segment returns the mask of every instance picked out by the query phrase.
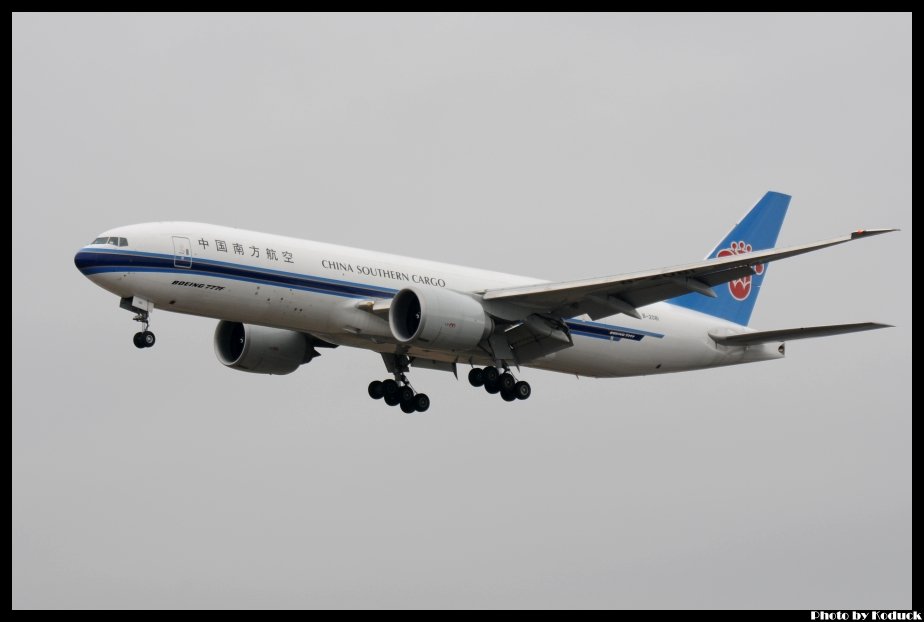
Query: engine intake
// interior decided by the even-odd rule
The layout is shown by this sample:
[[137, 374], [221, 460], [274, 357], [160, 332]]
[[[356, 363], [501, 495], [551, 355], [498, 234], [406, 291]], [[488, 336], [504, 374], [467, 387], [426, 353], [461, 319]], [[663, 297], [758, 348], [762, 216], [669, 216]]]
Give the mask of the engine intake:
[[244, 324], [237, 322], [221, 321], [216, 328], [214, 339], [215, 353], [220, 362], [230, 368], [254, 373], [280, 375], [289, 374], [303, 364], [308, 362], [318, 354], [310, 344], [307, 335], [294, 331]]
[[493, 331], [493, 321], [487, 314], [480, 302], [467, 295], [447, 289], [410, 287], [400, 290], [392, 301], [389, 311], [389, 323], [392, 334], [401, 343], [439, 350], [463, 351], [475, 348], [481, 340]]

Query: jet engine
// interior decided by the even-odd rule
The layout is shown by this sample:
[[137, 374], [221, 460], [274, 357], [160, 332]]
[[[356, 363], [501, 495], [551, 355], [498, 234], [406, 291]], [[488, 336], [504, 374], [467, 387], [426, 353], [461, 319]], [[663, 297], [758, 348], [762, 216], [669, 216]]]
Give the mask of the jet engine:
[[216, 328], [214, 339], [215, 353], [220, 362], [230, 368], [254, 373], [278, 375], [288, 374], [320, 354], [310, 345], [307, 335], [294, 331], [244, 324], [237, 322], [221, 321]]
[[479, 301], [467, 295], [446, 289], [409, 287], [398, 291], [389, 308], [389, 323], [392, 334], [401, 343], [437, 350], [462, 351], [473, 349], [488, 335], [493, 331], [494, 324]]

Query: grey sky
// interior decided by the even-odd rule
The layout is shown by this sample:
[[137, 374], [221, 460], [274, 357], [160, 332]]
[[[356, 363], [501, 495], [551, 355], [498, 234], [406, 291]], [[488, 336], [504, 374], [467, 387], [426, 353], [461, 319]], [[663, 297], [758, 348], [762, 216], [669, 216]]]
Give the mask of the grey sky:
[[[911, 16], [116, 16], [14, 15], [12, 19], [12, 607], [774, 607], [911, 608]], [[900, 226], [903, 232], [772, 265], [751, 324], [764, 329], [873, 319], [898, 325], [887, 331], [790, 344], [787, 360], [691, 374], [603, 381], [526, 370], [534, 397], [512, 406], [439, 372], [415, 371], [414, 382], [434, 400], [429, 414], [408, 416], [366, 398], [366, 383], [385, 374], [380, 358], [364, 351], [335, 349], [289, 377], [262, 377], [227, 370], [212, 355], [213, 320], [154, 313], [157, 348], [140, 352], [130, 344], [135, 325], [114, 297], [90, 284], [72, 265], [73, 253], [100, 231], [119, 224], [174, 219], [212, 222], [554, 279], [598, 276], [698, 259], [769, 188], [795, 195], [780, 243], [799, 243], [863, 227]]]

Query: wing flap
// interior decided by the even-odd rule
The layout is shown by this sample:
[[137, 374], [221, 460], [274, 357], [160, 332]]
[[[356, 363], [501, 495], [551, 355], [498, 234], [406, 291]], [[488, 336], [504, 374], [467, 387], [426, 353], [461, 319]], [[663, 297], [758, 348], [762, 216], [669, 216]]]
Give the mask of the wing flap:
[[710, 336], [717, 344], [727, 346], [746, 346], [787, 341], [791, 340], [822, 337], [893, 327], [890, 325], [872, 322], [857, 323], [806, 327], [754, 332], [732, 335], [724, 335], [710, 334]]

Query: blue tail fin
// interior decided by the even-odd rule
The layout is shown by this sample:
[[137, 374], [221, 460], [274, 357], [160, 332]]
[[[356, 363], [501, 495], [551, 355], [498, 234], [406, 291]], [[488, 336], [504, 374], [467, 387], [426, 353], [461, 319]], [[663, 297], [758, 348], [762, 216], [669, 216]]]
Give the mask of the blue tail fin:
[[[725, 237], [707, 258], [713, 258], [773, 248], [775, 244], [790, 202], [791, 196], [771, 191], [767, 193]], [[756, 274], [714, 287], [717, 298], [707, 297], [697, 293], [688, 294], [671, 300], [671, 303], [744, 325], [748, 324], [767, 269], [766, 265], [754, 266]]]

